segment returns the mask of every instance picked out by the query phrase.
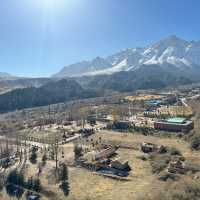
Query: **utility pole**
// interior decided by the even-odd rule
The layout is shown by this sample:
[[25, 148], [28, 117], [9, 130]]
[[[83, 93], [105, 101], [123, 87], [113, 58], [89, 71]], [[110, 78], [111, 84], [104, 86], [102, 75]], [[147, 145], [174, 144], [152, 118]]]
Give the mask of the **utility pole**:
[[6, 133], [6, 157], [10, 156], [9, 155], [9, 150], [8, 137]]
[[129, 111], [129, 117], [131, 117], [132, 116], [130, 104], [129, 103], [128, 111], [129, 109], [128, 113]]
[[50, 118], [51, 112], [51, 108], [49, 104], [48, 110], [49, 120]]
[[56, 167], [56, 171], [57, 173], [58, 165], [58, 139], [56, 136], [55, 141], [55, 148], [54, 146], [55, 150], [55, 155]]
[[2, 141], [0, 139], [0, 158], [2, 158], [3, 150], [2, 145]]

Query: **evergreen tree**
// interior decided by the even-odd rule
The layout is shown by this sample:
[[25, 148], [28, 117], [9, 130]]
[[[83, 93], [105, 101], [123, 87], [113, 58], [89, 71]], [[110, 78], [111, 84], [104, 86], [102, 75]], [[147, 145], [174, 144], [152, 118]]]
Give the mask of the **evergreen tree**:
[[68, 169], [66, 165], [67, 164], [63, 164], [61, 168], [60, 176], [60, 180], [63, 181], [69, 180], [68, 179]]
[[33, 177], [29, 178], [26, 184], [27, 189], [30, 189], [31, 190], [33, 186], [33, 178], [31, 178]]
[[31, 163], [34, 164], [38, 163], [37, 162], [37, 148], [35, 147], [32, 148], [30, 159], [29, 157]]
[[63, 181], [60, 186], [60, 187], [62, 190], [65, 196], [68, 196], [69, 194], [69, 185], [67, 181]]
[[74, 148], [75, 160], [76, 160], [80, 157], [82, 152], [82, 148], [76, 144], [75, 143]]
[[24, 183], [24, 178], [23, 174], [19, 174], [16, 170], [12, 171], [11, 171], [7, 177], [6, 182], [6, 190], [9, 196], [17, 196], [15, 197], [20, 198], [22, 195], [24, 191], [21, 187], [24, 187], [25, 183], [24, 185], [25, 181]]
[[34, 191], [39, 192], [41, 191], [41, 184], [40, 179], [36, 178], [38, 179], [34, 179], [33, 182], [33, 186], [32, 187]]
[[67, 196], [69, 194], [69, 190], [68, 175], [68, 169], [66, 165], [67, 164], [63, 164], [61, 168], [60, 175], [60, 180], [61, 182], [60, 187], [62, 190], [65, 196]]
[[47, 157], [45, 153], [42, 158], [42, 165], [45, 166], [46, 164]]
[[24, 186], [24, 178], [23, 174], [19, 174], [16, 170], [12, 171], [11, 171], [8, 176], [6, 181], [8, 184], [12, 184], [22, 186]]
[[3, 190], [4, 184], [3, 178], [1, 176], [0, 178], [0, 191]]

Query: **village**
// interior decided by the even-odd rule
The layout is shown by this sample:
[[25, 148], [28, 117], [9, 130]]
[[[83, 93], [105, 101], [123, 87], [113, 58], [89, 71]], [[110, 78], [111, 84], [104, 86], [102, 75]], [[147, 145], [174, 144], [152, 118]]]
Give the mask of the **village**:
[[[8, 114], [2, 115], [1, 120], [2, 125], [0, 139], [1, 157], [0, 164], [1, 182], [3, 199], [7, 199], [9, 195], [13, 197], [31, 200], [40, 199], [74, 199], [109, 199], [115, 197], [121, 199], [138, 198], [139, 191], [151, 195], [168, 180], [177, 181], [188, 174], [194, 179], [199, 177], [200, 163], [196, 160], [197, 152], [193, 152], [184, 138], [195, 129], [195, 112], [190, 102], [199, 98], [199, 88], [193, 88], [190, 93], [186, 90], [154, 91], [138, 91], [134, 94], [118, 95], [107, 98], [57, 105], [48, 106], [44, 108], [29, 109]], [[14, 170], [19, 175], [23, 174], [23, 178], [18, 177], [17, 183], [11, 176]], [[12, 128], [9, 127], [9, 120], [17, 126]], [[20, 183], [21, 178], [24, 183]], [[65, 177], [60, 178], [61, 174]]]

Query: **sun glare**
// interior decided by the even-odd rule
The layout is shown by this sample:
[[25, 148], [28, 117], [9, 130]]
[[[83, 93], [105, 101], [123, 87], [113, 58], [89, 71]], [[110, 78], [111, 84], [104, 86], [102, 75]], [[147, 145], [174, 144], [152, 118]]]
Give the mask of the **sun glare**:
[[68, 3], [72, 0], [36, 0], [32, 1], [33, 0], [29, 1], [30, 5], [32, 5], [32, 6], [37, 8], [38, 9], [43, 9], [47, 10], [56, 9], [60, 7], [60, 8], [66, 5], [68, 5]]
[[35, 10], [35, 11], [40, 10], [50, 13], [55, 13], [64, 11], [67, 12], [76, 8], [80, 7], [80, 5], [83, 5], [83, 1], [81, 0], [26, 0], [26, 1], [24, 0], [24, 4], [26, 8], [29, 8]]
[[46, 9], [50, 9], [53, 8], [61, 3], [63, 1], [57, 0], [41, 0], [43, 1], [39, 1], [42, 7]]

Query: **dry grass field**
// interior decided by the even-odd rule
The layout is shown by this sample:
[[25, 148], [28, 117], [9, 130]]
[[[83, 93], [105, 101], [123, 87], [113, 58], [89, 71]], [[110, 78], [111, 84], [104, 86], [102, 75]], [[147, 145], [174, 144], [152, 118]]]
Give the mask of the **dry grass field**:
[[140, 95], [129, 96], [125, 97], [125, 100], [132, 101], [145, 101], [153, 99], [160, 99], [163, 97], [161, 95], [151, 94], [153, 95], [147, 94], [149, 95], [143, 94], [138, 94]]
[[[138, 149], [119, 149], [117, 153], [119, 157], [125, 160], [128, 160], [132, 170], [130, 174], [130, 181], [119, 181], [108, 178], [103, 177], [92, 173], [91, 172], [81, 168], [70, 168], [70, 174], [69, 178], [70, 182], [70, 194], [68, 198], [83, 200], [90, 199], [100, 200], [101, 199], [107, 200], [116, 199], [124, 200], [129, 199], [135, 199], [140, 198], [143, 196], [150, 196], [161, 191], [164, 187], [166, 183], [158, 180], [158, 177], [152, 173], [150, 163], [147, 161], [143, 161], [137, 157], [141, 155], [141, 153]], [[200, 161], [196, 159], [200, 156], [198, 152], [192, 152], [189, 148], [189, 144], [180, 139], [170, 138], [159, 138], [151, 136], [148, 136], [119, 133], [107, 131], [102, 131], [97, 134], [93, 137], [94, 139], [100, 136], [104, 140], [110, 140], [120, 142], [125, 142], [134, 145], [139, 148], [139, 144], [144, 141], [148, 142], [152, 142], [158, 144], [162, 144], [171, 147], [175, 147], [179, 149], [182, 153], [186, 160], [200, 164]]]
[[158, 110], [160, 114], [174, 116], [181, 116], [190, 117], [193, 113], [192, 108], [183, 106], [163, 106], [157, 109], [157, 112]]
[[[159, 180], [157, 175], [152, 173], [152, 168], [149, 161], [144, 161], [139, 158], [142, 154], [139, 147], [142, 142], [149, 142], [170, 147], [175, 147], [180, 150], [187, 161], [200, 165], [200, 161], [199, 159], [200, 153], [191, 151], [187, 142], [185, 142], [181, 139], [174, 137], [169, 138], [167, 137], [145, 136], [140, 134], [124, 133], [103, 130], [90, 137], [97, 141], [100, 136], [103, 142], [104, 141], [116, 143], [127, 144], [132, 146], [135, 148], [131, 149], [119, 148], [117, 151], [117, 156], [123, 160], [128, 160], [129, 164], [132, 169], [130, 173], [128, 181], [121, 181], [101, 176], [82, 168], [70, 166], [74, 158], [73, 148], [73, 143], [66, 144], [59, 147], [59, 161], [65, 161], [69, 166], [69, 187], [70, 191], [69, 196], [65, 197], [52, 175], [52, 169], [55, 168], [55, 161], [47, 161], [47, 163], [39, 176], [43, 187], [48, 191], [52, 191], [52, 195], [43, 197], [42, 200], [62, 200], [66, 199], [71, 200], [109, 200], [118, 199], [123, 200], [132, 199], [134, 200], [141, 199], [145, 196], [150, 198], [164, 189], [169, 182], [164, 182]], [[39, 151], [37, 164], [33, 165], [28, 160], [26, 167], [25, 174], [26, 178], [33, 176], [33, 177], [37, 177], [38, 168], [37, 167], [41, 160], [43, 152]], [[5, 192], [2, 192], [0, 198], [5, 200], [9, 199]], [[62, 150], [64, 153], [64, 158], [61, 157]]]

